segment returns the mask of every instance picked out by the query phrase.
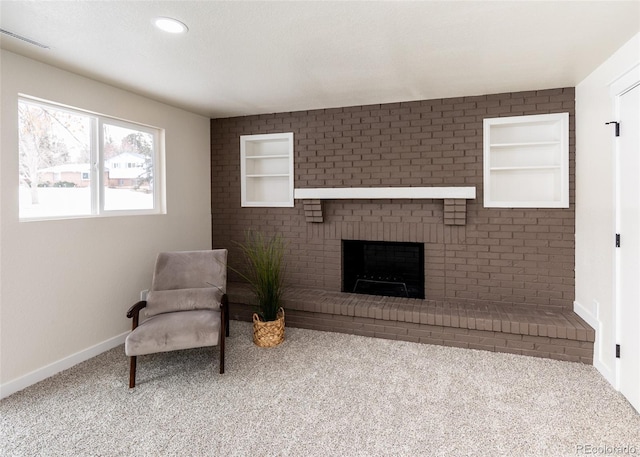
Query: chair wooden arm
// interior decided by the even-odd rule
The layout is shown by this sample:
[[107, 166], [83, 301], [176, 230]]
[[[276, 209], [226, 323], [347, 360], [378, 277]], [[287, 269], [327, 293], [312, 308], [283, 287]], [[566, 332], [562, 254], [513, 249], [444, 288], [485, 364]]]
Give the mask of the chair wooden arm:
[[138, 314], [139, 314], [140, 310], [147, 306], [147, 302], [145, 301], [140, 301], [136, 303], [127, 311], [127, 315], [126, 313], [127, 318], [131, 318]]
[[140, 310], [147, 306], [147, 302], [143, 300], [136, 303], [128, 310], [126, 314], [127, 318], [133, 318], [132, 326], [132, 330], [135, 330], [137, 328], [139, 320], [139, 314]]

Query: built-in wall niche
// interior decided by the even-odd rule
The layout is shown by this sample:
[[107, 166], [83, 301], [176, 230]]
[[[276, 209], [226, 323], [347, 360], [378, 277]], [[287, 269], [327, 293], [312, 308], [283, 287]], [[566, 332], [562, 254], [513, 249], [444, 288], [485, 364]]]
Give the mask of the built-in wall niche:
[[411, 242], [396, 242], [349, 240], [342, 240], [342, 292], [387, 296], [417, 298], [425, 299], [424, 252], [424, 244]]
[[484, 207], [512, 207], [567, 208], [569, 204], [569, 176], [568, 113], [551, 114], [484, 119]]
[[241, 135], [240, 140], [241, 172], [241, 207], [294, 207], [293, 138], [293, 132], [283, 133], [255, 135]]

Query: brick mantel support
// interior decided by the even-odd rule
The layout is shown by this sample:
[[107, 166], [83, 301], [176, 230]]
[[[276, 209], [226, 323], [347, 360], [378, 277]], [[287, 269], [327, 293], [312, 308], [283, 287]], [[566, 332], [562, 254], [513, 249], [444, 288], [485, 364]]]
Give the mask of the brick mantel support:
[[444, 199], [444, 225], [466, 225], [466, 199]]
[[[466, 199], [443, 199], [444, 207], [444, 225], [466, 225]], [[324, 218], [322, 204], [323, 200], [319, 199], [303, 199], [305, 219], [307, 223], [324, 223]]]
[[322, 200], [318, 199], [304, 199], [303, 202], [306, 222], [315, 223], [323, 223]]

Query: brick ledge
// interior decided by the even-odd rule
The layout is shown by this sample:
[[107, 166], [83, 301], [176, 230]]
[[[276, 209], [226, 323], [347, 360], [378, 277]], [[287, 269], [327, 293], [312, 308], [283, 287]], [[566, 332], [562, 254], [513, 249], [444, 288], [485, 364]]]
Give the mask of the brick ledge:
[[[285, 309], [315, 313], [368, 318], [384, 321], [390, 321], [473, 330], [591, 342], [595, 341], [595, 331], [573, 311], [532, 308], [514, 305], [492, 304], [483, 304], [475, 305], [439, 302], [430, 300], [364, 295], [293, 287], [288, 290], [283, 304]], [[230, 303], [254, 305], [255, 300], [248, 286], [241, 283], [229, 283], [227, 289]]]

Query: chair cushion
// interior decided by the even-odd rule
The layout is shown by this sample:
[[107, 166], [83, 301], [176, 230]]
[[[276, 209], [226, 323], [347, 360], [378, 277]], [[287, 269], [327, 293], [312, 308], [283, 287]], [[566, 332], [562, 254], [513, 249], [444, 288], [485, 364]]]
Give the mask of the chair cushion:
[[223, 294], [221, 290], [211, 287], [206, 288], [196, 288], [154, 291], [150, 291], [147, 296], [147, 305], [145, 309], [146, 316], [150, 317], [158, 314], [165, 313], [194, 310], [200, 309], [219, 310]]
[[221, 312], [211, 310], [194, 310], [158, 315], [146, 320], [128, 335], [125, 341], [125, 352], [127, 356], [134, 356], [192, 348], [218, 345], [220, 337], [221, 323]]

